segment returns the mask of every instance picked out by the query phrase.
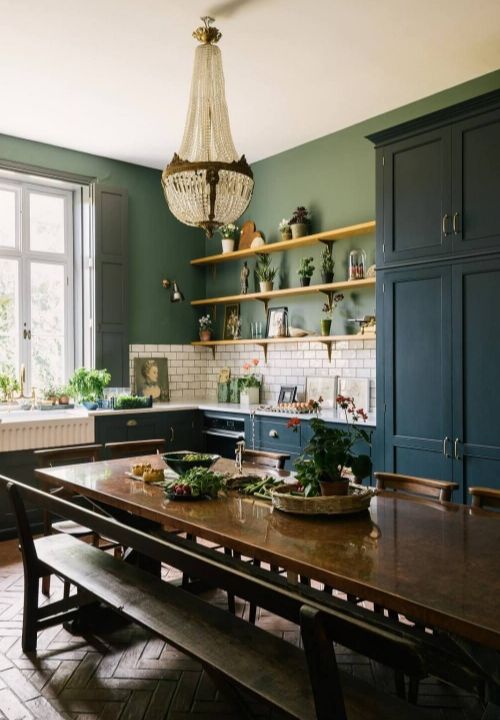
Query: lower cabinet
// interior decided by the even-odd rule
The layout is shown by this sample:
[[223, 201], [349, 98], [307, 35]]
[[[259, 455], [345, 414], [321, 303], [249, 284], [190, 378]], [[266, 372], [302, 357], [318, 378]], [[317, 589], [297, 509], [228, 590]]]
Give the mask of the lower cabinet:
[[166, 440], [166, 451], [188, 449], [197, 450], [201, 449], [201, 427], [200, 412], [193, 410], [187, 411], [159, 412], [95, 416], [95, 441], [104, 444], [110, 442], [118, 442], [162, 438]]

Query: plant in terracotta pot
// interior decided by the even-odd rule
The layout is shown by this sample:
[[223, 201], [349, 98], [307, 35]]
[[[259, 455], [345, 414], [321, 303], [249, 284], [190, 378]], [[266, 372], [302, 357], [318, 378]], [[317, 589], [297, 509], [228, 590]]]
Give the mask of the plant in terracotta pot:
[[67, 388], [70, 395], [78, 402], [90, 410], [96, 409], [102, 401], [104, 394], [104, 388], [110, 383], [111, 377], [110, 373], [105, 369], [88, 369], [83, 367], [76, 370], [69, 379]]
[[218, 231], [220, 233], [222, 240], [222, 252], [224, 253], [233, 252], [234, 250], [235, 242], [239, 235], [239, 229], [235, 224], [231, 223], [220, 227]]
[[323, 283], [330, 283], [333, 281], [334, 273], [334, 261], [332, 255], [332, 250], [331, 246], [325, 246], [322, 252], [321, 257], [321, 275]]
[[304, 206], [299, 206], [293, 213], [292, 217], [289, 222], [290, 228], [291, 228], [292, 238], [296, 238], [306, 236], [309, 230], [309, 225], [310, 219], [309, 212]]
[[299, 277], [301, 286], [309, 286], [313, 274], [315, 269], [313, 262], [313, 257], [305, 257], [301, 258], [299, 268], [297, 272]]
[[269, 254], [258, 254], [258, 260], [256, 264], [255, 271], [259, 284], [260, 292], [270, 292], [273, 288], [273, 284], [277, 271], [277, 269], [271, 266], [271, 258]]
[[[368, 455], [354, 452], [354, 446], [357, 441], [363, 441], [371, 446], [371, 433], [356, 425], [360, 419], [366, 422], [368, 416], [362, 408], [357, 408], [352, 398], [339, 395], [336, 400], [338, 405], [345, 415], [345, 429], [329, 427], [322, 419], [314, 418], [309, 422], [314, 434], [303, 453], [295, 462], [297, 480], [303, 488], [306, 497], [321, 495], [340, 495], [348, 493], [349, 482], [344, 473], [350, 469], [357, 482], [370, 475], [372, 467], [371, 459]], [[296, 432], [301, 420], [297, 418], [291, 418], [287, 425]]]
[[339, 303], [344, 299], [344, 295], [342, 293], [338, 293], [334, 295], [329, 297], [328, 301], [323, 304], [322, 309], [324, 316], [320, 321], [321, 335], [326, 336], [330, 335], [332, 320], [333, 312], [338, 303]]
[[279, 224], [278, 228], [281, 236], [281, 240], [284, 241], [291, 239], [292, 236], [292, 232], [289, 224], [289, 220], [283, 218]]
[[253, 405], [259, 403], [260, 395], [261, 378], [252, 370], [259, 365], [259, 358], [254, 358], [249, 362], [245, 362], [243, 365], [244, 375], [240, 377], [238, 381], [240, 393], [240, 403], [243, 405]]
[[207, 315], [200, 317], [198, 321], [199, 323], [199, 334], [200, 340], [205, 342], [211, 340], [212, 334], [212, 321], [209, 313]]

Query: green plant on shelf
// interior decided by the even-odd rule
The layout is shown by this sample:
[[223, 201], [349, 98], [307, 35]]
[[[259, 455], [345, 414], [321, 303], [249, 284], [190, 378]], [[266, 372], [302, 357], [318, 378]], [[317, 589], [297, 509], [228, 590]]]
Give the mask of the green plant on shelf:
[[257, 255], [258, 259], [256, 264], [255, 271], [257, 278], [259, 282], [273, 282], [277, 273], [277, 268], [271, 267], [271, 259], [269, 255], [263, 253]]
[[301, 258], [299, 268], [297, 272], [298, 276], [302, 278], [311, 278], [314, 272], [315, 268], [313, 261], [313, 256], [309, 257], [305, 257]]
[[334, 265], [335, 265], [331, 251], [331, 249], [326, 245], [321, 254], [321, 272], [325, 275], [329, 275], [329, 274], [333, 275], [334, 271]]
[[103, 398], [104, 394], [104, 389], [109, 383], [111, 379], [110, 373], [105, 369], [98, 370], [96, 369], [88, 369], [83, 367], [76, 370], [68, 381], [68, 390], [71, 396], [79, 402], [97, 402]]

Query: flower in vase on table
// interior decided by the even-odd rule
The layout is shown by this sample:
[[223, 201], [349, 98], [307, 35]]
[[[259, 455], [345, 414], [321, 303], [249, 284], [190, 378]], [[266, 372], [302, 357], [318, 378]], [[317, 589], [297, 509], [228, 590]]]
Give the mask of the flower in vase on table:
[[[372, 467], [371, 459], [368, 455], [355, 452], [353, 448], [357, 441], [362, 441], [371, 446], [371, 433], [356, 424], [362, 419], [365, 423], [369, 415], [361, 408], [357, 408], [352, 398], [339, 395], [336, 402], [345, 415], [345, 428], [330, 427], [322, 420], [316, 417], [310, 421], [310, 426], [313, 431], [313, 436], [302, 454], [295, 462], [297, 480], [303, 488], [305, 496], [311, 497], [323, 494], [345, 494], [348, 490], [348, 481], [344, 474], [350, 470], [357, 482], [370, 475]], [[291, 418], [287, 426], [296, 432], [301, 422], [299, 418]]]
[[261, 383], [261, 379], [260, 376], [250, 371], [255, 368], [259, 365], [259, 358], [254, 358], [249, 362], [245, 362], [242, 367], [245, 373], [244, 375], [239, 378], [240, 388], [260, 387]]

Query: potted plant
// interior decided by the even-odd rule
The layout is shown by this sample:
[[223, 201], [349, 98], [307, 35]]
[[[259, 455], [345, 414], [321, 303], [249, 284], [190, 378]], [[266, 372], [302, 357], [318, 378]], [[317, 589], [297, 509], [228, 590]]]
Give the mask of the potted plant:
[[[366, 422], [368, 416], [362, 408], [357, 408], [352, 398], [339, 395], [336, 402], [345, 414], [345, 429], [328, 427], [322, 419], [314, 418], [309, 423], [314, 433], [303, 454], [295, 461], [297, 479], [304, 489], [305, 496], [328, 495], [342, 495], [348, 493], [349, 479], [345, 477], [346, 470], [350, 469], [357, 482], [370, 475], [372, 467], [369, 455], [356, 453], [353, 448], [357, 441], [363, 441], [371, 446], [371, 433], [355, 425], [361, 419]], [[299, 418], [291, 418], [287, 424], [295, 432], [301, 423]]]
[[253, 372], [249, 372], [259, 365], [259, 358], [254, 358], [249, 362], [245, 362], [243, 365], [243, 369], [246, 374], [239, 378], [240, 398], [240, 404], [246, 406], [259, 404], [261, 380], [260, 377]]
[[297, 238], [308, 235], [309, 225], [310, 219], [308, 210], [304, 206], [299, 206], [293, 213], [292, 217], [289, 222], [289, 225], [291, 229], [292, 238]]
[[328, 302], [325, 302], [322, 307], [322, 312], [326, 315], [320, 320], [321, 334], [323, 336], [329, 336], [331, 330], [332, 318], [333, 312], [338, 303], [344, 299], [344, 296], [341, 292], [332, 296], [330, 296]]
[[221, 236], [222, 240], [222, 250], [223, 254], [234, 251], [235, 241], [237, 239], [239, 231], [238, 227], [234, 224], [230, 223], [219, 228], [219, 232]]
[[199, 336], [201, 341], [206, 342], [211, 340], [212, 334], [212, 321], [209, 313], [208, 314], [199, 318]]
[[0, 384], [1, 402], [9, 402], [13, 400], [14, 393], [19, 391], [19, 384], [13, 375], [8, 373], [0, 373]]
[[299, 276], [301, 286], [310, 286], [310, 281], [315, 269], [313, 262], [313, 257], [305, 257], [301, 259], [299, 268], [297, 272]]
[[332, 255], [332, 250], [331, 246], [325, 246], [322, 252], [321, 257], [321, 275], [323, 283], [330, 283], [333, 281], [334, 273], [334, 261]]
[[269, 254], [258, 254], [258, 260], [256, 264], [255, 272], [259, 283], [260, 292], [272, 292], [274, 279], [278, 270], [271, 266], [271, 259]]
[[284, 241], [290, 240], [292, 236], [292, 232], [290, 227], [289, 220], [283, 218], [279, 225], [279, 231], [281, 236], [281, 240]]
[[76, 370], [70, 378], [68, 384], [68, 391], [75, 400], [90, 410], [95, 410], [102, 401], [104, 394], [104, 389], [109, 383], [111, 379], [110, 373], [105, 369], [87, 369], [82, 367]]

